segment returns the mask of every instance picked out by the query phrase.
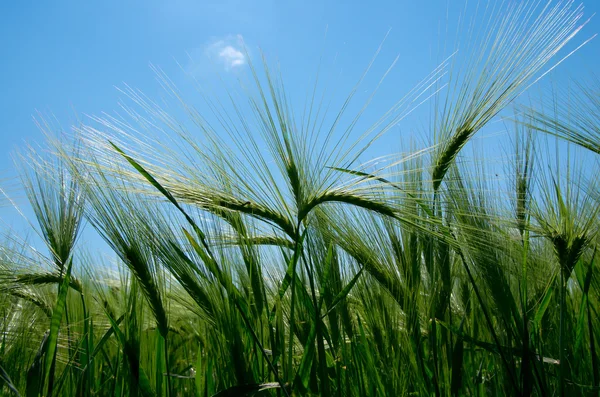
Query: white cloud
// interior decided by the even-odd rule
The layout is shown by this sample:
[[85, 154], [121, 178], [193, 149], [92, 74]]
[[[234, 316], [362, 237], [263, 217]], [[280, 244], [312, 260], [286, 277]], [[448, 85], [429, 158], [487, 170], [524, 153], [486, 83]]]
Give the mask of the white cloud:
[[232, 35], [222, 38], [214, 39], [207, 44], [204, 51], [206, 55], [212, 62], [216, 62], [225, 68], [227, 71], [238, 68], [246, 64], [246, 56], [244, 43], [242, 35]]
[[233, 67], [240, 66], [245, 64], [245, 58], [242, 52], [238, 50], [231, 46], [226, 46], [219, 52], [219, 56], [229, 67]]
[[214, 37], [206, 42], [205, 44], [188, 51], [188, 61], [184, 71], [195, 78], [201, 78], [207, 76], [214, 76], [215, 71], [222, 70], [233, 73], [242, 70], [244, 66], [248, 63], [248, 50], [246, 49], [242, 35], [238, 34], [221, 37]]

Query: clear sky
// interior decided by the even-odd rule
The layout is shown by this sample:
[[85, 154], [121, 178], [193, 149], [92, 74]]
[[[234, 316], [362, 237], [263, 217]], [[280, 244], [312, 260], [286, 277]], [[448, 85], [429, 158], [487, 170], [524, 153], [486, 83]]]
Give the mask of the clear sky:
[[[31, 117], [38, 111], [47, 116], [53, 115], [65, 130], [82, 115], [116, 111], [122, 94], [115, 88], [126, 84], [138, 88], [152, 98], [159, 96], [161, 89], [148, 65], [157, 65], [180, 86], [186, 84], [186, 71], [200, 80], [215, 79], [215, 71], [231, 81], [248, 65], [240, 47], [243, 40], [255, 60], [260, 46], [270, 60], [279, 60], [288, 89], [303, 101], [307, 84], [315, 74], [319, 58], [323, 56], [324, 76], [335, 76], [335, 82], [329, 84], [334, 92], [347, 93], [359, 77], [387, 33], [391, 29], [372, 76], [380, 76], [396, 56], [400, 57], [394, 73], [381, 93], [381, 101], [391, 104], [431, 71], [444, 54], [440, 46], [448, 35], [444, 27], [448, 19], [451, 31], [464, 5], [463, 0], [333, 1], [197, 1], [187, 0], [71, 1], [65, 0], [43, 1], [0, 1], [0, 178], [15, 175], [10, 154], [25, 142], [41, 142], [42, 137]], [[600, 57], [600, 39], [595, 39], [557, 69], [561, 76], [581, 77], [599, 68]], [[595, 16], [574, 42], [579, 44], [600, 30], [600, 18]], [[600, 0], [584, 1], [587, 17], [600, 10]], [[406, 130], [426, 128], [426, 122], [398, 127]], [[4, 221], [12, 224], [7, 211], [2, 210]], [[376, 79], [364, 83], [371, 90]], [[472, 0], [468, 10], [474, 8]]]

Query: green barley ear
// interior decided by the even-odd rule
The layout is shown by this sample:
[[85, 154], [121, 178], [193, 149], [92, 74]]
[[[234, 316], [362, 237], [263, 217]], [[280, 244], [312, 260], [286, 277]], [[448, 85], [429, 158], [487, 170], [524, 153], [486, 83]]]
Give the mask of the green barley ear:
[[437, 191], [443, 179], [454, 160], [460, 151], [475, 132], [474, 128], [466, 128], [466, 127], [456, 132], [444, 146], [444, 150], [438, 152], [434, 167], [432, 173], [433, 188]]
[[551, 60], [581, 29], [582, 6], [575, 7], [571, 2], [541, 5], [537, 2], [513, 3], [505, 9], [494, 9], [476, 17], [490, 18], [491, 26], [485, 26], [486, 31], [470, 30], [469, 38], [474, 44], [469, 43], [468, 53], [464, 63], [455, 63], [451, 75], [450, 89], [445, 99], [439, 100], [439, 113], [435, 113], [433, 126], [437, 141], [437, 149], [433, 158], [432, 175], [434, 191], [438, 190], [451, 164], [468, 141], [476, 133], [532, 84], [536, 82], [552, 68], [537, 76]]
[[519, 117], [514, 124], [515, 132], [515, 155], [514, 160], [510, 162], [511, 182], [514, 192], [513, 205], [514, 216], [517, 228], [522, 240], [526, 231], [532, 198], [532, 169], [534, 166], [534, 155], [536, 146], [533, 136], [533, 130], [520, 122], [522, 121]]
[[567, 175], [555, 174], [541, 180], [542, 199], [532, 210], [532, 214], [539, 225], [539, 232], [551, 242], [562, 275], [567, 279], [571, 276], [573, 269], [586, 248], [593, 242], [597, 232], [595, 225], [597, 215], [600, 210], [593, 196], [588, 195], [587, 191], [593, 191], [596, 185], [586, 186], [583, 181], [583, 174], [579, 171], [573, 171], [567, 168]]
[[67, 165], [61, 157], [45, 159], [36, 154], [31, 147], [27, 153], [21, 155], [20, 160], [28, 165], [23, 167], [22, 180], [28, 198], [33, 210], [40, 229], [41, 235], [53, 258], [56, 268], [61, 274], [71, 257], [82, 223], [83, 216], [84, 194], [77, 180], [70, 175]]

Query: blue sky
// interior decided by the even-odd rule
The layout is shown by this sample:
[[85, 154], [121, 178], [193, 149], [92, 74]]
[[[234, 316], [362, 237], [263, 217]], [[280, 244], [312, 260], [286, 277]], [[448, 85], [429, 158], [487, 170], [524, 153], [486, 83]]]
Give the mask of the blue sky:
[[[26, 142], [42, 143], [42, 136], [31, 117], [38, 111], [47, 117], [55, 116], [57, 123], [65, 129], [87, 114], [116, 111], [122, 94], [114, 87], [133, 86], [154, 99], [162, 94], [149, 64], [159, 66], [180, 88], [189, 82], [186, 72], [203, 81], [214, 79], [217, 73], [232, 83], [248, 65], [240, 43], [245, 43], [253, 59], [257, 60], [260, 47], [271, 61], [280, 61], [287, 89], [301, 101], [322, 57], [323, 72], [333, 96], [349, 92], [389, 30], [389, 35], [374, 67], [373, 80], [364, 81], [369, 90], [397, 55], [400, 60], [379, 99], [373, 105], [376, 110], [379, 103], [393, 103], [433, 69], [445, 53], [440, 48], [448, 34], [444, 27], [448, 19], [449, 31], [453, 32], [464, 2], [451, 0], [356, 2], [276, 1], [240, 1], [144, 0], [91, 2], [58, 0], [44, 1], [1, 1], [0, 8], [0, 162], [1, 177], [9, 178], [15, 174], [11, 153]], [[598, 68], [600, 57], [600, 39], [595, 39], [557, 69], [551, 78], [559, 80], [566, 76], [581, 77]], [[580, 43], [600, 31], [600, 18], [595, 16], [573, 43]], [[397, 128], [408, 131], [425, 129], [428, 121], [412, 120]], [[585, 11], [587, 17], [600, 10], [599, 2], [588, 0]], [[6, 223], [13, 225], [20, 224], [9, 210], [0, 212]], [[474, 7], [473, 0], [467, 9], [467, 18]]]

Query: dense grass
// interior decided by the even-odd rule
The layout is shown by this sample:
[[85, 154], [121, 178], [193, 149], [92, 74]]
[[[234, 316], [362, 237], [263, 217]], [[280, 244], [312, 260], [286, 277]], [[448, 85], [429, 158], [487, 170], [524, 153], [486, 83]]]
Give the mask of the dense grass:
[[[106, 116], [76, 128], [73, 140], [50, 140], [52, 155], [23, 154], [23, 184], [38, 223], [34, 226], [46, 245], [46, 253], [35, 250], [13, 235], [7, 235], [0, 260], [0, 392], [7, 395], [46, 396], [164, 396], [320, 395], [327, 396], [432, 395], [596, 395], [600, 392], [598, 238], [598, 173], [563, 167], [537, 142], [549, 133], [599, 154], [598, 89], [582, 85], [573, 108], [556, 96], [553, 114], [523, 108], [514, 125], [514, 152], [504, 160], [510, 179], [501, 184], [489, 177], [484, 160], [468, 160], [460, 154], [471, 138], [561, 59], [552, 57], [581, 29], [581, 8], [566, 4], [520, 3], [484, 12], [491, 23], [474, 32], [472, 51], [451, 57], [364, 131], [361, 117], [371, 98], [354, 114], [348, 114], [357, 86], [333, 117], [313, 98], [301, 112], [287, 96], [279, 75], [250, 64], [254, 84], [241, 104], [231, 96], [228, 105], [205, 95], [206, 113], [186, 104], [166, 76], [158, 75], [170, 96], [180, 102], [189, 120], [183, 122], [133, 90], [127, 92], [133, 103], [122, 120]], [[361, 163], [361, 156], [383, 134], [429, 96], [433, 103], [431, 147], [389, 155], [386, 162]], [[90, 255], [77, 243], [84, 221], [102, 237], [115, 255], [111, 263]]]

